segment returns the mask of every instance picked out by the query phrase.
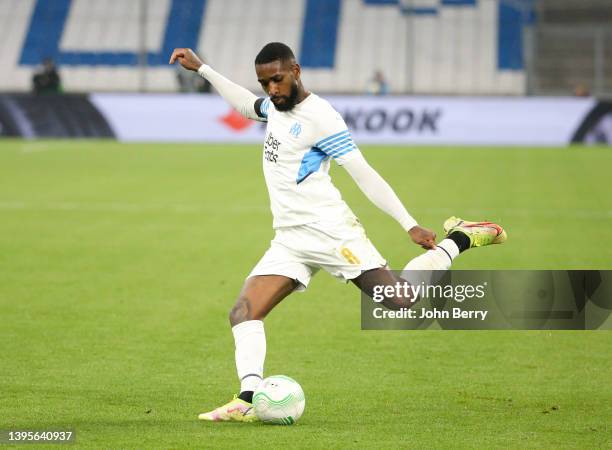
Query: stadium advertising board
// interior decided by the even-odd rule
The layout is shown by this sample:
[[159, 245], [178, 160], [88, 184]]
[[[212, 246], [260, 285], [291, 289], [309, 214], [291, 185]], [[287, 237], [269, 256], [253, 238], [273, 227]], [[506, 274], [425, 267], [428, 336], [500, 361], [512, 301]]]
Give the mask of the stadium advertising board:
[[[329, 96], [328, 100], [341, 113], [358, 144], [496, 145], [561, 146], [576, 143], [608, 144], [612, 142], [611, 104], [586, 98], [492, 98]], [[216, 95], [138, 94], [118, 94], [103, 93], [86, 96], [60, 96], [0, 95], [0, 135], [34, 138], [43, 137], [112, 137], [123, 141], [262, 143], [266, 124], [243, 118]]]
[[[326, 97], [343, 116], [357, 143], [370, 144], [437, 144], [460, 145], [531, 145], [554, 146], [569, 144], [583, 120], [596, 103], [593, 99], [571, 98], [482, 98], [332, 96]], [[191, 141], [214, 142], [245, 142], [260, 143], [265, 135], [263, 124], [244, 119], [236, 113], [218, 96], [176, 95], [126, 95], [94, 94], [90, 99], [109, 121], [118, 139], [128, 141]]]

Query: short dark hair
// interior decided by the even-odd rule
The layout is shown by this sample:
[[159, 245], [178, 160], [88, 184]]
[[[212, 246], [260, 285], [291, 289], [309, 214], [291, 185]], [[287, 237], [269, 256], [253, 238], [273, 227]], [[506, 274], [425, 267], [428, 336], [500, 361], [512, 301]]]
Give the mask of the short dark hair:
[[278, 42], [272, 42], [265, 45], [257, 55], [255, 59], [255, 65], [269, 63], [278, 60], [282, 61], [295, 60], [294, 54], [290, 47], [285, 44]]

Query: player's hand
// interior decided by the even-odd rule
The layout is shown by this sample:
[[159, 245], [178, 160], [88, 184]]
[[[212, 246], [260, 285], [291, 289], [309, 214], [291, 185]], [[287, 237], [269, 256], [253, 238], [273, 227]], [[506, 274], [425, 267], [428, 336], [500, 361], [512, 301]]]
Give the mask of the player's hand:
[[197, 71], [201, 67], [203, 63], [201, 59], [189, 48], [175, 48], [169, 60], [169, 64], [174, 64], [176, 60], [187, 70]]
[[416, 225], [408, 231], [411, 238], [415, 243], [419, 245], [425, 249], [436, 249], [436, 234], [432, 231], [422, 227]]

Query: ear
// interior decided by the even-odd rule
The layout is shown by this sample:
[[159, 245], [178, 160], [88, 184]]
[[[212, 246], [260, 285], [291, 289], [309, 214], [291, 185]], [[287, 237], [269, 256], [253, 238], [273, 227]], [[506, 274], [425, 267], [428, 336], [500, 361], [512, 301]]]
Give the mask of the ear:
[[301, 66], [296, 62], [292, 64], [291, 70], [293, 74], [295, 79], [298, 80], [300, 79], [301, 71]]

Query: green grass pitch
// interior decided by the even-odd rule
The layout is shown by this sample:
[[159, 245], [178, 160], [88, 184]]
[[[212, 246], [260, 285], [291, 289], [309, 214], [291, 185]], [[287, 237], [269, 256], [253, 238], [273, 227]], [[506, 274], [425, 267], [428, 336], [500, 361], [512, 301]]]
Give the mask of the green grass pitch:
[[[196, 421], [197, 414], [230, 399], [237, 388], [228, 312], [245, 277], [267, 247], [273, 235], [258, 146], [123, 144], [107, 141], [0, 141], [0, 428], [71, 428], [76, 430], [78, 447], [91, 448], [399, 448], [505, 448], [509, 447], [598, 448], [612, 446], [612, 331], [540, 332], [360, 331], [358, 291], [320, 272], [306, 293], [290, 296], [265, 320], [268, 340], [267, 374], [286, 374], [300, 381], [306, 394], [307, 408], [301, 421], [291, 428], [253, 424], [209, 424]], [[612, 269], [612, 152], [607, 148], [574, 147], [570, 149], [389, 147], [362, 146], [368, 160], [387, 179], [420, 223], [441, 233], [441, 223], [450, 214], [500, 221], [509, 231], [506, 245], [469, 251], [455, 261], [458, 269]], [[396, 269], [421, 252], [393, 220], [370, 204], [340, 167], [332, 167], [332, 176], [380, 251]]]

